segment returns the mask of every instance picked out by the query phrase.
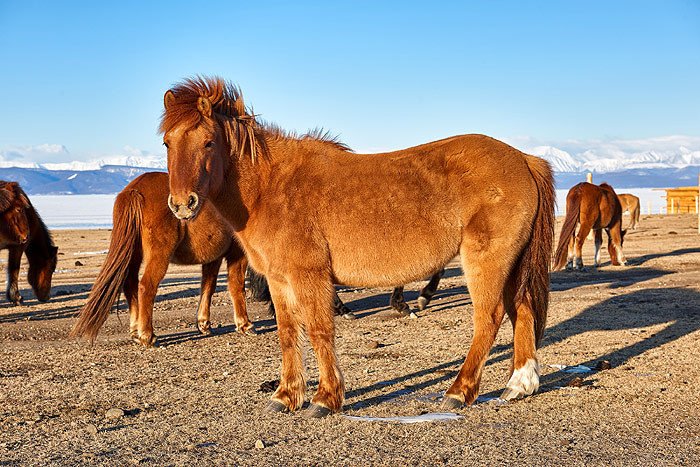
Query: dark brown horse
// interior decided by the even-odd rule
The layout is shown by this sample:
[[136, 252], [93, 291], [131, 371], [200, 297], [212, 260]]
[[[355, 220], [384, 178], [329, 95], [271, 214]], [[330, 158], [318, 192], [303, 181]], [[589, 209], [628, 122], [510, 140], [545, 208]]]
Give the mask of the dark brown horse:
[[[202, 334], [211, 334], [210, 305], [221, 263], [226, 258], [228, 277], [228, 289], [233, 303], [235, 322], [239, 333], [253, 333], [253, 325], [248, 318], [244, 292], [244, 282], [247, 260], [234, 239], [232, 229], [211, 203], [202, 207], [201, 215], [195, 221], [184, 223], [173, 216], [168, 207], [168, 174], [154, 172], [144, 174], [132, 181], [116, 198], [113, 215], [113, 229], [108, 254], [96, 281], [70, 335], [94, 339], [123, 288], [130, 312], [130, 333], [133, 340], [145, 346], [156, 344], [152, 321], [153, 306], [158, 286], [164, 277], [170, 263], [191, 265], [202, 264], [201, 292], [197, 314], [197, 327]], [[146, 264], [141, 279], [137, 276], [142, 262]]]
[[[512, 399], [532, 394], [540, 386], [536, 348], [544, 332], [549, 296], [549, 273], [554, 221], [554, 190], [551, 169], [544, 160], [523, 153], [499, 141], [482, 135], [458, 136], [379, 156], [350, 153], [344, 148], [257, 125], [237, 89], [218, 79], [193, 79], [184, 82], [164, 94], [165, 111], [160, 125], [168, 152], [170, 207], [177, 218], [195, 222], [203, 206], [212, 202], [231, 225], [252, 266], [267, 277], [277, 313], [278, 334], [282, 351], [281, 381], [267, 409], [274, 411], [298, 410], [302, 405], [306, 388], [300, 344], [304, 331], [312, 345], [319, 365], [319, 386], [306, 415], [320, 416], [341, 410], [345, 385], [335, 352], [332, 303], [333, 283], [361, 286], [395, 286], [435, 274], [459, 253], [474, 306], [474, 337], [465, 362], [442, 403], [449, 409], [472, 403], [477, 397], [482, 369], [504, 315], [508, 313], [514, 328], [513, 370], [502, 397]], [[420, 219], [406, 229], [406, 219]]]
[[[592, 228], [595, 235], [595, 257], [594, 261], [596, 268], [600, 263], [600, 252], [602, 244], [602, 230], [606, 231], [608, 238], [608, 251], [613, 265], [625, 265], [626, 262], [622, 248], [626, 231], [622, 229], [622, 208], [613, 188], [605, 182], [598, 186], [587, 182], [583, 182], [576, 185], [570, 189], [567, 195], [566, 216], [562, 228], [554, 260], [554, 270], [559, 270], [566, 265], [567, 269], [583, 269], [582, 252], [582, 245]], [[578, 224], [578, 232], [575, 231]]]
[[18, 284], [21, 256], [25, 254], [29, 262], [28, 274], [27, 278], [38, 300], [44, 302], [49, 300], [52, 278], [57, 262], [57, 253], [58, 249], [53, 243], [51, 235], [27, 196], [16, 182], [10, 182], [0, 181], [0, 249], [9, 249], [7, 272], [7, 286], [6, 293], [7, 299], [16, 305], [22, 303], [23, 298], [20, 294]]

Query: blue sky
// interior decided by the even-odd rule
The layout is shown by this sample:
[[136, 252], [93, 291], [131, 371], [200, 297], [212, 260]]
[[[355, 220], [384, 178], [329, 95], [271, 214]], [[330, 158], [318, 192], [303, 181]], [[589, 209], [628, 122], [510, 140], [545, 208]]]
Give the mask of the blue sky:
[[305, 130], [319, 125], [330, 129], [355, 149], [367, 151], [401, 148], [455, 134], [477, 132], [508, 140], [527, 139], [544, 142], [574, 140], [642, 139], [670, 135], [700, 136], [700, 1], [415, 2], [203, 2], [200, 7], [191, 2], [41, 2], [0, 0], [0, 149], [48, 144], [64, 145], [69, 153], [55, 156], [80, 160], [122, 153], [126, 146], [158, 154], [163, 153], [156, 130], [164, 92], [179, 79], [196, 74], [219, 75], [239, 84], [256, 112], [288, 129]]

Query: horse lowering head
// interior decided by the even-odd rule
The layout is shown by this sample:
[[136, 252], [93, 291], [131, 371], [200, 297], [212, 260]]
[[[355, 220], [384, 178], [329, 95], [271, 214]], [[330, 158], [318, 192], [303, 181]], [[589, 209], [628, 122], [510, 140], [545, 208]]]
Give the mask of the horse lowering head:
[[168, 205], [176, 217], [185, 220], [194, 218], [205, 200], [218, 194], [229, 166], [230, 155], [236, 153], [241, 154], [247, 142], [254, 142], [252, 116], [247, 113], [238, 89], [217, 78], [198, 78], [186, 80], [165, 93], [163, 114], [160, 128], [167, 151], [170, 191]]
[[27, 279], [39, 301], [44, 302], [49, 301], [52, 281], [52, 277], [57, 265], [57, 260], [58, 248], [50, 244], [47, 251], [42, 254], [37, 259], [33, 258], [38, 255], [30, 257]]
[[16, 244], [25, 244], [29, 237], [29, 224], [26, 211], [30, 206], [29, 200], [16, 182], [0, 182], [0, 224], [0, 239], [7, 243]]

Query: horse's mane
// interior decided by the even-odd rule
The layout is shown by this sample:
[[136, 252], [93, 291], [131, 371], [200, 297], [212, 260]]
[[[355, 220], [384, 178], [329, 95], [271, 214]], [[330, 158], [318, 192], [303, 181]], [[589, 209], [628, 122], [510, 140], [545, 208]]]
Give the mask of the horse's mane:
[[198, 108], [198, 102], [201, 97], [208, 99], [212, 106], [213, 115], [217, 117], [225, 130], [233, 154], [242, 155], [247, 150], [254, 162], [258, 153], [268, 157], [267, 139], [292, 139], [302, 141], [316, 141], [331, 145], [337, 149], [345, 151], [352, 151], [349, 147], [340, 141], [338, 137], [321, 128], [316, 128], [302, 135], [284, 130], [272, 123], [257, 121], [251, 108], [246, 107], [239, 87], [218, 77], [203, 77], [187, 78], [170, 89], [175, 98], [163, 112], [159, 129], [161, 133], [165, 133], [180, 125], [191, 128], [199, 124], [204, 118]]
[[317, 127], [302, 134], [292, 131], [285, 130], [276, 124], [265, 121], [260, 121], [256, 124], [266, 133], [266, 138], [277, 139], [289, 139], [301, 141], [314, 141], [329, 145], [336, 149], [349, 152], [354, 152], [348, 145], [341, 141], [339, 135], [334, 135], [328, 130], [321, 127]]
[[0, 213], [3, 213], [13, 207], [16, 203], [20, 201], [20, 194], [24, 193], [16, 182], [4, 181], [0, 180]]

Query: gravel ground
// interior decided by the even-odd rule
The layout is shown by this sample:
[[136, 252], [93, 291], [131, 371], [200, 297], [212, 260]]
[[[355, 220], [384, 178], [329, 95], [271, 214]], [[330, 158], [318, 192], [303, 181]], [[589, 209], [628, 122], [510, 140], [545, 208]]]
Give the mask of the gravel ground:
[[[94, 346], [66, 338], [77, 311], [85, 300], [108, 246], [109, 230], [54, 232], [60, 253], [51, 302], [38, 304], [22, 275], [20, 286], [26, 302], [18, 308], [0, 300], [0, 465], [97, 464], [211, 465], [216, 464], [261, 465], [511, 465], [582, 465], [699, 465], [700, 459], [700, 240], [694, 215], [643, 217], [639, 230], [628, 233], [625, 244], [629, 267], [611, 267], [605, 251], [599, 270], [553, 273], [550, 315], [540, 357], [544, 378], [538, 395], [505, 405], [496, 400], [507, 380], [512, 338], [510, 324], [504, 323], [486, 366], [479, 403], [458, 412], [462, 417], [455, 421], [408, 424], [379, 422], [336, 415], [320, 420], [306, 420], [300, 415], [262, 413], [281, 365], [274, 320], [264, 304], [251, 303], [248, 310], [260, 333], [254, 337], [234, 333], [232, 310], [222, 274], [213, 304], [214, 335], [204, 339], [194, 331], [200, 269], [173, 265], [160, 290], [154, 316], [161, 347], [148, 350], [130, 342], [125, 304], [110, 317]], [[412, 416], [440, 411], [439, 398], [454, 378], [471, 340], [471, 304], [458, 263], [452, 262], [432, 304], [415, 319], [401, 317], [387, 308], [390, 290], [339, 288], [341, 297], [357, 313], [358, 320], [337, 319], [337, 348], [347, 387], [345, 415], [364, 417]], [[318, 374], [312, 352], [307, 351], [308, 400], [316, 387]], [[415, 301], [421, 282], [407, 285], [407, 298]], [[592, 240], [584, 246], [584, 262], [592, 264]], [[578, 364], [593, 369], [585, 373], [567, 372]]]

